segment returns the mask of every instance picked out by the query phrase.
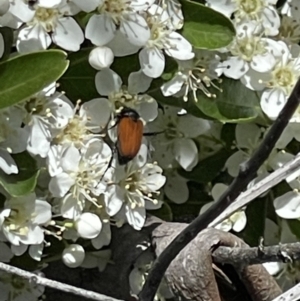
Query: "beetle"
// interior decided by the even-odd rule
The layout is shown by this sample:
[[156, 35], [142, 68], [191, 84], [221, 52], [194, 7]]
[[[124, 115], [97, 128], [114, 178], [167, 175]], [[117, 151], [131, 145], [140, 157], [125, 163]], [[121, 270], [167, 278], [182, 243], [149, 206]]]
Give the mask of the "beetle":
[[138, 113], [133, 109], [126, 107], [125, 106], [117, 116], [116, 124], [117, 126], [117, 142], [116, 147], [118, 155], [118, 160], [120, 165], [125, 165], [135, 157], [139, 151], [142, 143], [144, 125]]

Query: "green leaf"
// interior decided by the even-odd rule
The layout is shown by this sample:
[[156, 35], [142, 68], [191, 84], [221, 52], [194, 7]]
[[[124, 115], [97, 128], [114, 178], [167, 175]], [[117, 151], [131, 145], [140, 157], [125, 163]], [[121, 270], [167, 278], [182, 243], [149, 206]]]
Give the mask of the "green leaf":
[[0, 32], [3, 38], [4, 42], [4, 52], [1, 58], [1, 61], [3, 61], [10, 57], [11, 49], [13, 45], [13, 39], [14, 39], [13, 35], [13, 31], [11, 28], [5, 27], [0, 27]]
[[226, 161], [233, 152], [234, 151], [228, 151], [224, 149], [223, 149], [218, 152], [210, 157], [207, 158], [201, 161], [194, 167], [192, 171], [188, 172], [184, 170], [183, 169], [179, 170], [179, 174], [185, 178], [189, 180], [192, 180], [199, 183], [207, 183], [213, 180], [221, 171], [224, 166]]
[[36, 52], [18, 56], [0, 63], [0, 109], [10, 106], [24, 100], [45, 87], [54, 82], [64, 73], [68, 66], [68, 62], [66, 59], [66, 53], [59, 50], [48, 50], [46, 51]]
[[36, 162], [27, 152], [22, 152], [24, 153], [16, 154], [12, 155], [19, 169], [19, 173], [17, 174], [9, 175], [5, 174], [1, 169], [0, 171], [0, 183], [8, 193], [12, 196], [22, 196], [34, 191], [39, 173]]
[[137, 54], [133, 54], [133, 55], [122, 57], [115, 58], [111, 68], [113, 70], [120, 76], [123, 82], [123, 84], [128, 84], [128, 77], [132, 71], [133, 72], [140, 70], [140, 66], [139, 61]]
[[247, 243], [251, 246], [257, 246], [261, 237], [263, 237], [264, 233], [265, 226], [266, 210], [266, 203], [267, 205], [266, 199], [262, 198], [258, 198], [258, 199], [252, 202], [248, 205], [246, 210], [247, 222], [245, 229], [241, 232], [241, 236], [245, 241]]
[[291, 231], [295, 236], [300, 239], [300, 221], [296, 219], [289, 219], [287, 220], [286, 220]]
[[90, 65], [88, 61], [88, 57], [90, 52], [93, 48], [86, 48], [74, 53], [70, 54], [68, 58], [70, 60], [70, 64], [68, 69], [59, 81], [62, 90], [65, 91], [71, 101], [75, 102], [79, 99], [86, 101], [98, 97], [100, 97], [96, 89], [95, 84], [95, 77], [97, 70], [93, 69]]
[[168, 203], [164, 202], [162, 206], [162, 207], [157, 210], [151, 210], [151, 214], [158, 217], [159, 218], [165, 221], [172, 221], [173, 219], [172, 209], [171, 208]]
[[233, 25], [231, 21], [226, 17], [222, 14], [208, 7], [198, 3], [186, 0], [181, 2], [184, 16], [184, 26], [182, 31], [182, 35], [196, 48], [212, 49], [216, 49], [227, 46], [231, 42], [235, 35], [235, 30]]
[[199, 215], [200, 210], [203, 205], [213, 200], [207, 193], [205, 193], [205, 186], [198, 183], [192, 182], [188, 182], [189, 196], [188, 201], [183, 204], [176, 204], [170, 201], [169, 204], [172, 210], [173, 214], [173, 222], [185, 222], [189, 223]]
[[259, 101], [259, 96], [256, 92], [246, 88], [240, 81], [226, 78], [223, 78], [223, 82], [219, 86], [221, 90], [211, 88], [210, 91], [217, 96], [213, 98], [206, 97], [200, 90], [198, 96], [198, 101], [196, 104], [201, 111], [205, 114], [221, 121], [232, 122], [243, 122], [252, 120], [256, 118], [260, 110]]
[[[75, 103], [79, 98], [84, 102], [96, 98], [101, 97], [96, 89], [95, 82], [95, 76], [98, 71], [91, 67], [88, 61], [88, 57], [90, 52], [93, 48], [86, 48], [79, 51], [80, 52], [73, 53], [69, 55], [70, 65], [66, 72], [59, 81], [61, 85], [62, 90], [65, 91], [69, 98]], [[111, 68], [113, 70], [122, 78], [123, 84], [127, 84], [128, 77], [131, 72], [136, 71], [140, 69], [138, 60], [137, 55], [132, 55], [127, 57], [115, 58]]]

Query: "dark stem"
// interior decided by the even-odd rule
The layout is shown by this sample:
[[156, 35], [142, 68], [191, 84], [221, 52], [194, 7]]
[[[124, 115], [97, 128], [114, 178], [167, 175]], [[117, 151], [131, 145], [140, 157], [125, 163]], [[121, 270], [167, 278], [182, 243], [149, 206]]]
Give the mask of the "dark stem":
[[228, 207], [239, 195], [247, 186], [250, 181], [254, 179], [259, 168], [269, 156], [276, 143], [298, 106], [300, 99], [300, 83], [299, 79], [296, 85], [286, 104], [282, 110], [257, 150], [249, 160], [240, 165], [240, 169], [239, 174], [220, 198], [206, 211], [189, 224], [170, 244], [155, 261], [142, 290], [139, 295], [139, 299], [142, 301], [152, 301], [163, 276], [168, 267], [171, 262], [177, 255], [200, 231], [204, 229]]
[[295, 243], [283, 244], [278, 245], [265, 247], [241, 248], [219, 247], [212, 253], [213, 261], [217, 263], [224, 264], [230, 264], [236, 266], [244, 266], [256, 264], [260, 264], [273, 261], [274, 262], [291, 262], [300, 260], [300, 243], [299, 242]]

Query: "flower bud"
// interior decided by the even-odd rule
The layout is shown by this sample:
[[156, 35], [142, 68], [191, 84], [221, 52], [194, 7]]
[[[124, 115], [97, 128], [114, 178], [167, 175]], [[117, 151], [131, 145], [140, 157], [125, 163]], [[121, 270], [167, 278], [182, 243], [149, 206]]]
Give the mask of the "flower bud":
[[84, 248], [80, 245], [76, 244], [72, 244], [65, 248], [62, 255], [62, 259], [66, 266], [70, 267], [71, 268], [75, 268], [81, 265], [85, 257], [85, 253]]
[[104, 69], [105, 68], [109, 68], [111, 64], [112, 64], [114, 59], [114, 55], [111, 49], [105, 46], [99, 46], [101, 47], [97, 47], [92, 50], [89, 55], [89, 62], [92, 67], [98, 70]]
[[91, 239], [92, 239], [98, 236], [102, 228], [102, 224], [100, 218], [95, 214], [86, 212], [77, 217], [75, 221], [75, 227], [78, 233], [82, 238]]

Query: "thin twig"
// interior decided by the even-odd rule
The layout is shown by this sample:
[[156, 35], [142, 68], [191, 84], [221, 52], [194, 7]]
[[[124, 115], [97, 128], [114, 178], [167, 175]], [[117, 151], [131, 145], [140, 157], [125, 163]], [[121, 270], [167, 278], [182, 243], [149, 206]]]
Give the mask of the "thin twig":
[[0, 262], [0, 270], [13, 274], [17, 275], [23, 278], [28, 279], [31, 283], [48, 287], [69, 293], [70, 293], [90, 299], [100, 301], [122, 301], [105, 295], [79, 288], [66, 284], [39, 276], [33, 273], [29, 272], [23, 270], [7, 264]]
[[212, 253], [213, 261], [217, 263], [226, 264], [230, 264], [239, 266], [243, 265], [244, 266], [255, 264], [259, 264], [269, 262], [291, 262], [300, 260], [300, 243], [298, 242], [296, 243], [282, 244], [273, 246], [263, 247], [241, 248], [233, 248], [220, 246]]
[[265, 178], [244, 192], [240, 194], [238, 198], [231, 204], [216, 218], [209, 224], [209, 227], [213, 227], [223, 221], [230, 216], [235, 212], [243, 207], [259, 196], [279, 183], [300, 168], [300, 155], [297, 155], [294, 159], [284, 165], [273, 172]]
[[215, 203], [206, 211], [198, 217], [176, 237], [155, 261], [141, 292], [138, 297], [142, 301], [152, 301], [163, 276], [170, 263], [177, 255], [198, 233], [209, 225], [209, 223], [218, 217], [239, 195], [246, 187], [249, 182], [255, 178], [258, 169], [269, 156], [272, 150], [286, 126], [293, 115], [299, 104], [300, 98], [300, 81], [299, 79], [289, 99], [257, 150], [249, 160], [241, 165], [239, 174], [218, 201]]

